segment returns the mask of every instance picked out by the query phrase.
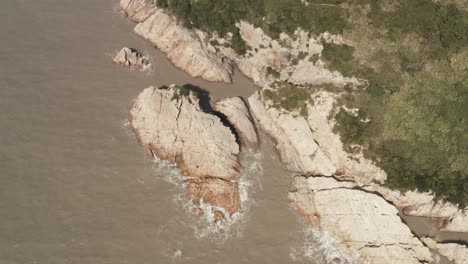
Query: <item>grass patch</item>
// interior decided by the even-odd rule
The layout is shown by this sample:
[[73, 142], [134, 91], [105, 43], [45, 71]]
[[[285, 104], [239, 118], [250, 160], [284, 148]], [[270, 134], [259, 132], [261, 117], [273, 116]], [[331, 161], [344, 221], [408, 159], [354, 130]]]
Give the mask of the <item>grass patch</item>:
[[274, 108], [285, 110], [289, 112], [294, 111], [298, 111], [300, 115], [306, 117], [307, 115], [307, 105], [313, 105], [314, 103], [311, 97], [311, 90], [306, 87], [300, 86], [293, 84], [284, 82], [280, 82], [273, 85], [272, 86], [273, 89], [264, 89], [262, 93], [264, 98], [272, 103]]

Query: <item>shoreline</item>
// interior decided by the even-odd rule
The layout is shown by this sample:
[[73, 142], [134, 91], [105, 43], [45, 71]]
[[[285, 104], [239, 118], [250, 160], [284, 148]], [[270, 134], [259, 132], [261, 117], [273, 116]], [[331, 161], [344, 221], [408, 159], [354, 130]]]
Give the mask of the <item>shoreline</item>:
[[[387, 193], [386, 187], [375, 185], [377, 186], [370, 186], [371, 190], [375, 192], [380, 194], [386, 201], [387, 202], [391, 204], [397, 208], [399, 207], [393, 199], [398, 200], [396, 201], [400, 202], [399, 199], [403, 199], [402, 196], [403, 195], [391, 193], [395, 191], [389, 189], [390, 194], [386, 193], [382, 193], [381, 190], [383, 190]], [[415, 226], [411, 227], [412, 224], [408, 224], [405, 218], [401, 216], [401, 218], [405, 225], [407, 225], [413, 232], [414, 233], [417, 228]], [[363, 184], [366, 185], [366, 183], [367, 179], [364, 179], [364, 183], [360, 183], [359, 181], [360, 180], [355, 178], [357, 186], [359, 186], [359, 184]], [[467, 234], [468, 236], [468, 232], [450, 232], [452, 233]], [[428, 217], [422, 216], [412, 216], [414, 217], [418, 217], [422, 219], [426, 219]], [[263, 128], [263, 132], [265, 132], [265, 134], [269, 134], [266, 130], [262, 125], [259, 126]], [[155, 41], [153, 37], [151, 37], [145, 36], [146, 39], [152, 39], [152, 41]], [[250, 78], [254, 80], [253, 81], [253, 82], [258, 84], [258, 80], [254, 78]], [[340, 176], [336, 174], [334, 175], [330, 175], [338, 179]], [[138, 30], [138, 34], [143, 34], [141, 29]], [[256, 114], [257, 122], [259, 118], [257, 114], [253, 113], [255, 117]], [[430, 230], [431, 231], [430, 227], [428, 227], [426, 231], [427, 231], [428, 234]], [[270, 135], [272, 140], [276, 140], [275, 137]], [[240, 66], [239, 61], [234, 65]], [[281, 153], [280, 153], [280, 157], [287, 154]], [[234, 58], [230, 58], [234, 61], [236, 60], [235, 56]], [[223, 54], [229, 53], [229, 51], [224, 51], [225, 53]], [[265, 103], [266, 102], [260, 100], [264, 105]], [[201, 77], [199, 76], [194, 76], [194, 74], [191, 75], [195, 77]], [[271, 109], [271, 108], [266, 107], [267, 110]], [[320, 173], [316, 175], [321, 177]], [[205, 70], [203, 74], [207, 74]], [[325, 176], [331, 176], [326, 174], [325, 172]], [[259, 93], [254, 91], [254, 93], [258, 94]], [[244, 76], [245, 77], [249, 76], [248, 75], [248, 74]], [[250, 107], [252, 107], [252, 103], [251, 102]], [[439, 232], [442, 234], [444, 231]], [[248, 97], [252, 99], [252, 96]], [[353, 178], [353, 175], [351, 175], [351, 178]], [[417, 235], [418, 239], [420, 239], [419, 235], [418, 237]], [[293, 172], [294, 170], [289, 169]], [[420, 233], [424, 231], [423, 229]], [[167, 55], [170, 56], [174, 56], [172, 55]], [[195, 73], [195, 75], [197, 74], [199, 73]], [[366, 191], [370, 191], [368, 190], [366, 189]], [[426, 247], [428, 246], [424, 244]], [[262, 90], [262, 88], [259, 89]], [[194, 55], [189, 55], [192, 56]], [[264, 87], [263, 90], [265, 89]], [[386, 196], [389, 195], [391, 196]], [[413, 222], [415, 221], [410, 221]], [[257, 123], [258, 126], [258, 122]]]

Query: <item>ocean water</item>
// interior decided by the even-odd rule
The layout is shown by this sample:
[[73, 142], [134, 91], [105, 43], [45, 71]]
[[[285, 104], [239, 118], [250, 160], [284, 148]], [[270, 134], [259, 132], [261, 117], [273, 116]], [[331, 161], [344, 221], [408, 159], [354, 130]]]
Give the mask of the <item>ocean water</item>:
[[[289, 206], [287, 195], [291, 182], [290, 175], [272, 151], [272, 143], [263, 135], [262, 154], [242, 153], [244, 167], [241, 179], [243, 210], [223, 226], [214, 226], [208, 217], [198, 218], [191, 214], [178, 171], [170, 164], [149, 159], [127, 126], [127, 116], [133, 98], [148, 85], [191, 84], [206, 89], [214, 100], [237, 95], [247, 97], [257, 89], [252, 82], [236, 73], [233, 84], [211, 83], [191, 77], [171, 65], [166, 57], [132, 32], [133, 23], [122, 17], [116, 9], [117, 1], [75, 0], [3, 0], [0, 12], [0, 119], [2, 126], [0, 136], [0, 264], [45, 264], [92, 263], [96, 264], [185, 263], [324, 263], [325, 251], [320, 249], [320, 241], [310, 234], [308, 228]], [[112, 56], [123, 46], [136, 48], [151, 59], [152, 67], [145, 71], [133, 71], [112, 63]]]
[[[0, 264], [79, 264], [202, 263], [333, 263], [338, 257], [345, 263], [353, 263], [354, 259], [344, 259], [336, 249], [336, 242], [333, 236], [306, 225], [290, 206], [287, 195], [291, 187], [291, 175], [280, 162], [268, 137], [261, 134], [262, 145], [260, 154], [243, 151], [241, 157], [243, 168], [240, 183], [242, 194], [242, 210], [222, 225], [214, 225], [210, 215], [199, 218], [190, 213], [191, 204], [185, 196], [183, 178], [173, 164], [148, 158], [128, 127], [127, 115], [133, 98], [149, 85], [192, 84], [208, 91], [213, 100], [234, 96], [247, 97], [258, 89], [249, 80], [237, 72], [233, 84], [211, 83], [190, 76], [174, 67], [162, 54], [132, 32], [134, 24], [119, 14], [116, 0], [83, 0], [4, 0], [0, 9], [0, 119], [2, 126], [0, 136]], [[112, 56], [123, 46], [135, 48], [151, 59], [152, 67], [144, 71], [134, 71], [112, 63]], [[408, 223], [419, 227], [418, 233], [436, 232], [422, 224], [420, 219], [409, 219]], [[455, 234], [440, 234], [453, 240]]]

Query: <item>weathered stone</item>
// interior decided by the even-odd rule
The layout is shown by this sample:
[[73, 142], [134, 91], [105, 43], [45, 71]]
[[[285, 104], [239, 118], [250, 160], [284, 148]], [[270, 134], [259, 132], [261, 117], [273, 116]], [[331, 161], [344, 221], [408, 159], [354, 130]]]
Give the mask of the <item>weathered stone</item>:
[[232, 98], [227, 98], [219, 101], [213, 104], [213, 109], [225, 115], [228, 120], [235, 128], [239, 136], [241, 143], [247, 147], [254, 150], [258, 150], [259, 146], [259, 141], [255, 126], [248, 108], [244, 101], [239, 97], [234, 97]]
[[214, 178], [195, 178], [187, 181], [187, 192], [189, 197], [196, 205], [200, 205], [201, 199], [205, 203], [209, 204], [216, 207], [223, 208], [230, 216], [236, 212], [240, 210], [240, 200], [238, 184], [236, 182], [232, 182]]
[[199, 99], [191, 92], [185, 95], [180, 92], [177, 87], [173, 86], [167, 89], [163, 89], [151, 87], [144, 90], [136, 99], [130, 113], [131, 124], [141, 143], [159, 158], [177, 163], [183, 174], [198, 177], [211, 177], [227, 179], [235, 179], [239, 174], [239, 163], [238, 159], [239, 147], [230, 129], [224, 125], [218, 117], [209, 113], [205, 113], [199, 106]]
[[349, 255], [359, 254], [359, 263], [413, 263], [428, 262], [432, 260], [430, 251], [412, 234], [410, 230], [402, 221], [398, 215], [398, 210], [378, 195], [357, 189], [355, 183], [349, 182], [341, 182], [331, 177], [295, 177], [293, 185], [296, 189], [288, 194], [294, 206], [307, 219], [314, 225], [327, 230], [340, 240], [339, 245], [343, 253]]
[[150, 16], [157, 10], [157, 7], [153, 5], [150, 1], [146, 0], [121, 0], [120, 3], [120, 8], [123, 14], [133, 20], [137, 22], [141, 22], [144, 21]]
[[116, 63], [127, 66], [127, 67], [136, 68], [142, 68], [146, 67], [150, 65], [148, 58], [145, 57], [140, 54], [137, 50], [125, 47], [124, 46], [117, 54], [114, 58], [113, 61]]
[[136, 25], [134, 31], [139, 35], [148, 40], [163, 52], [167, 54], [167, 56], [172, 63], [194, 77], [200, 77], [209, 81], [218, 81], [231, 82], [231, 76], [233, 69], [230, 60], [221, 55], [208, 51], [205, 44], [196, 33], [185, 28], [177, 22], [176, 18], [165, 11], [161, 9], [157, 9], [148, 19]]
[[[191, 177], [187, 183], [187, 194], [198, 205], [203, 198], [203, 202], [223, 209], [231, 215], [240, 209], [239, 189], [237, 183], [232, 180], [237, 180], [240, 165], [238, 160], [239, 148], [234, 135], [228, 127], [224, 126], [219, 117], [203, 111], [200, 106], [199, 99], [192, 91], [173, 85], [166, 89], [150, 87], [144, 90], [135, 100], [130, 112], [131, 125], [141, 144], [145, 146], [149, 153], [162, 159], [175, 162], [183, 174]], [[195, 212], [200, 216], [200, 212]]]
[[307, 111], [307, 116], [302, 116], [297, 112], [287, 112], [273, 106], [257, 92], [249, 98], [249, 104], [253, 115], [260, 127], [275, 140], [277, 149], [280, 155], [282, 160], [287, 166], [292, 171], [307, 175], [321, 175], [328, 176], [341, 174], [343, 177], [347, 177], [363, 183], [368, 183], [374, 180], [381, 180], [386, 178], [385, 173], [371, 162], [371, 161], [364, 159], [362, 155], [358, 154], [352, 156], [345, 151], [339, 136], [333, 133], [333, 123], [327, 118], [333, 106], [334, 100], [334, 96], [326, 92], [322, 92], [312, 95], [314, 101], [314, 105], [309, 105]]
[[440, 255], [447, 257], [449, 261], [451, 261], [455, 264], [468, 264], [468, 247], [465, 245], [454, 243], [439, 243], [432, 239], [433, 238], [426, 237], [421, 239], [425, 243], [431, 248], [439, 252]]

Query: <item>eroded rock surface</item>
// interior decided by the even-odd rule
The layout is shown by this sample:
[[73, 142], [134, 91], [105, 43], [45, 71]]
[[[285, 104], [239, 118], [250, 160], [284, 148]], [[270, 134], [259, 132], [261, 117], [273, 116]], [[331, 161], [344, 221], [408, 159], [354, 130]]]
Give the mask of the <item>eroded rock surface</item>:
[[437, 242], [431, 238], [427, 237], [421, 239], [426, 244], [431, 248], [437, 250], [441, 255], [447, 257], [449, 261], [451, 261], [455, 264], [468, 264], [468, 247], [465, 245], [450, 242], [446, 243], [445, 242], [441, 243]]
[[314, 100], [314, 106], [309, 105], [307, 109], [307, 116], [303, 116], [298, 112], [287, 112], [274, 106], [262, 97], [261, 92], [257, 92], [249, 98], [249, 104], [253, 115], [262, 129], [273, 138], [277, 142], [276, 147], [280, 155], [282, 160], [287, 166], [292, 171], [307, 175], [322, 175], [326, 176], [339, 175], [346, 177], [352, 175], [354, 180], [364, 183], [368, 183], [374, 180], [382, 180], [386, 178], [385, 173], [370, 161], [363, 158], [362, 155], [356, 155], [352, 157], [344, 151], [342, 143], [338, 135], [333, 133], [333, 123], [327, 118], [333, 106], [334, 98], [332, 94], [325, 92], [320, 92], [312, 96]]
[[343, 253], [351, 256], [358, 254], [358, 263], [418, 263], [432, 261], [432, 256], [428, 248], [424, 246], [420, 240], [413, 235], [408, 227], [402, 221], [398, 215], [398, 210], [377, 194], [371, 193], [357, 189], [355, 184], [351, 182], [341, 182], [331, 177], [295, 177], [293, 185], [296, 189], [289, 194], [294, 207], [310, 221], [313, 225], [327, 230], [340, 240], [340, 247]]
[[157, 7], [147, 0], [121, 0], [120, 3], [120, 8], [123, 14], [128, 17], [137, 22], [141, 22], [144, 21], [150, 16], [157, 10]]
[[403, 192], [397, 190], [393, 190], [376, 184], [371, 184], [364, 187], [366, 190], [379, 192], [383, 197], [397, 206], [405, 215], [426, 217], [438, 229], [443, 231], [460, 232], [468, 232], [468, 207], [462, 210], [450, 203], [442, 200], [434, 201], [434, 195], [428, 192], [407, 191]]
[[167, 56], [172, 63], [194, 77], [200, 77], [209, 81], [218, 81], [231, 82], [231, 75], [233, 71], [233, 67], [230, 60], [219, 54], [210, 51], [206, 48], [206, 44], [195, 31], [184, 28], [175, 17], [164, 10], [156, 7], [155, 5], [144, 0], [122, 0], [121, 5], [122, 11], [129, 17], [139, 23], [134, 28], [135, 33], [146, 39], [167, 55]]
[[249, 148], [254, 150], [258, 150], [259, 146], [259, 141], [256, 129], [251, 116], [248, 108], [244, 101], [239, 97], [234, 97], [232, 98], [227, 98], [219, 101], [213, 104], [213, 109], [225, 115], [228, 120], [235, 128], [239, 136], [241, 143], [245, 146]]
[[232, 215], [240, 210], [240, 200], [238, 184], [234, 182], [219, 179], [207, 178], [198, 178], [194, 179], [187, 180], [187, 189], [189, 197], [198, 207], [202, 202], [209, 204], [218, 211], [224, 215]]
[[187, 189], [189, 196], [197, 203], [203, 198], [206, 203], [223, 208], [231, 214], [237, 211], [240, 206], [237, 181], [240, 165], [238, 160], [239, 148], [234, 135], [229, 128], [222, 123], [219, 117], [204, 111], [200, 106], [199, 99], [195, 93], [185, 88], [172, 85], [168, 89], [151, 87], [147, 88], [136, 98], [129, 114], [131, 125], [141, 144], [145, 146], [149, 154], [176, 163], [182, 174], [196, 178], [190, 178]]
[[148, 58], [142, 55], [136, 50], [131, 48], [125, 47], [124, 46], [117, 54], [114, 58], [113, 61], [118, 64], [124, 65], [128, 67], [141, 69], [150, 65]]

